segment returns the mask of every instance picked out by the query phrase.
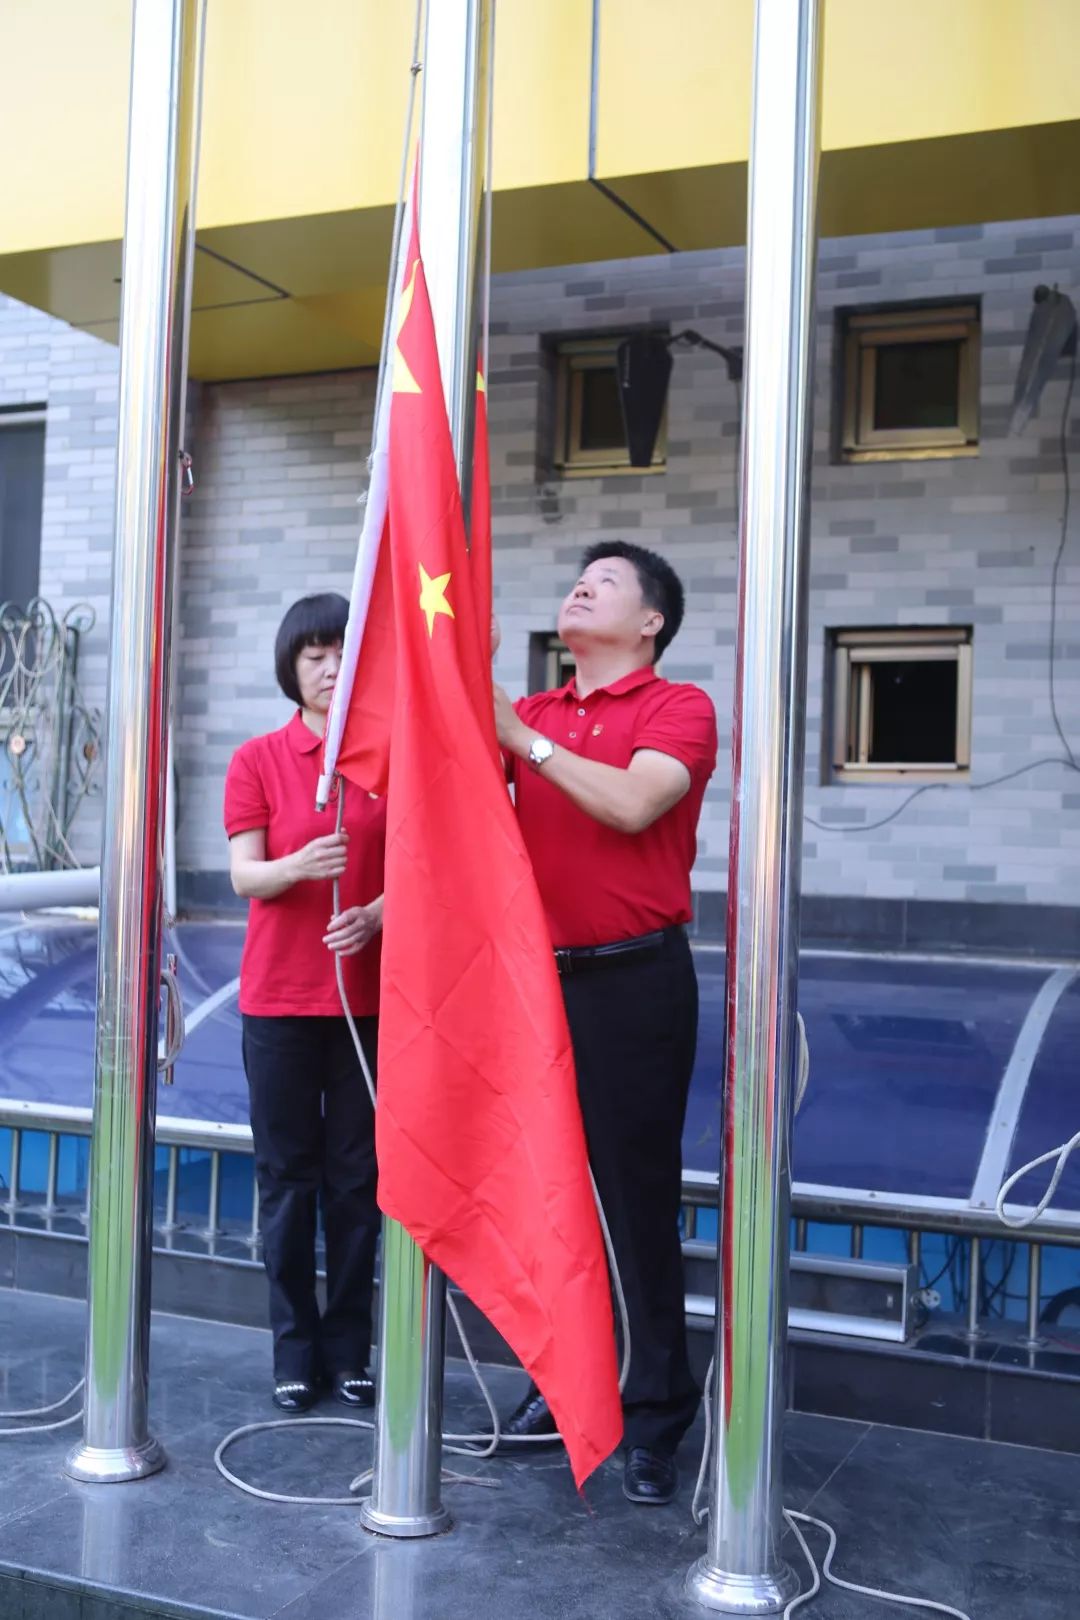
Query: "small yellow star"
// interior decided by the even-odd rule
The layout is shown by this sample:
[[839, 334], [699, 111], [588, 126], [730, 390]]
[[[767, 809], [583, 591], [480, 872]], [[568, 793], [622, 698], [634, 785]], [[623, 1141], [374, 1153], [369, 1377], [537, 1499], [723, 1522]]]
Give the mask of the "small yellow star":
[[432, 635], [435, 617], [440, 614], [445, 614], [454, 619], [454, 612], [446, 599], [445, 590], [452, 576], [449, 572], [431, 579], [421, 563], [419, 569], [421, 588], [419, 600], [420, 609], [426, 614], [429, 639]]

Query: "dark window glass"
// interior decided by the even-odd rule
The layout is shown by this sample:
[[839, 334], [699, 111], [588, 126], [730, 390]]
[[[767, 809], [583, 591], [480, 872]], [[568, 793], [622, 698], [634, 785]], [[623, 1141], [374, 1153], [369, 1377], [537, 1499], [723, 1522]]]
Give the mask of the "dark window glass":
[[871, 664], [871, 727], [869, 763], [895, 764], [956, 764], [956, 745], [958, 664], [954, 661], [915, 661], [909, 662], [887, 662]]
[[11, 601], [23, 607], [38, 593], [39, 585], [45, 430], [44, 423], [19, 423], [5, 426], [0, 416], [0, 602]]
[[597, 452], [626, 449], [626, 439], [615, 369], [606, 367], [584, 368], [581, 372], [581, 414], [580, 447], [583, 452]]
[[959, 425], [959, 390], [960, 344], [954, 341], [884, 344], [876, 346], [874, 401], [874, 428], [880, 430], [953, 428]]

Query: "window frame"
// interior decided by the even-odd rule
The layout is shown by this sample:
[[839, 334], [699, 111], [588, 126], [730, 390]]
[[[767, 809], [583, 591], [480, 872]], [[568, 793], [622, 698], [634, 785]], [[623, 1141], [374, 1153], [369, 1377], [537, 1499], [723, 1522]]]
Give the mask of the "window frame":
[[528, 695], [559, 689], [567, 684], [570, 677], [563, 669], [567, 660], [576, 667], [575, 660], [556, 630], [546, 631], [530, 632], [528, 663]]
[[37, 526], [33, 539], [34, 548], [32, 573], [35, 583], [32, 591], [26, 594], [26, 601], [5, 594], [4, 585], [8, 572], [4, 559], [4, 540], [0, 534], [0, 606], [9, 602], [24, 609], [40, 595], [42, 552], [44, 533], [44, 512], [48, 446], [48, 407], [43, 403], [30, 402], [0, 406], [0, 436], [10, 432], [24, 432], [28, 429], [40, 429], [41, 480], [38, 494], [39, 506]]
[[[940, 626], [858, 630], [843, 629], [828, 631], [832, 682], [832, 718], [829, 757], [833, 783], [876, 783], [965, 781], [970, 777], [971, 751], [973, 664], [973, 633], [970, 627]], [[955, 762], [871, 762], [872, 666], [896, 662], [921, 661], [957, 664], [957, 700]], [[853, 691], [856, 674], [859, 682], [858, 698]]]
[[555, 340], [556, 375], [553, 465], [559, 476], [565, 478], [630, 475], [651, 476], [666, 470], [667, 452], [668, 403], [666, 399], [650, 467], [631, 467], [628, 445], [619, 450], [584, 450], [580, 444], [583, 409], [584, 375], [590, 370], [615, 369], [618, 345], [632, 333], [620, 331], [614, 334]]
[[[875, 311], [852, 311], [842, 315], [843, 354], [840, 459], [846, 463], [894, 459], [928, 459], [973, 456], [979, 454], [980, 310], [977, 302], [933, 307], [900, 307]], [[878, 351], [885, 346], [955, 340], [959, 346], [959, 370], [957, 396], [957, 427], [875, 429], [873, 419]]]

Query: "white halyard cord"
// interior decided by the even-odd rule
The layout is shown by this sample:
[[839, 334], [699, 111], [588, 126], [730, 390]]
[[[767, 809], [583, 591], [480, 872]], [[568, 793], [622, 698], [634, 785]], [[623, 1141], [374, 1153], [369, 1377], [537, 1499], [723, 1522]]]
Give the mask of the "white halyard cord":
[[[783, 1613], [783, 1620], [790, 1620], [799, 1608], [813, 1599], [822, 1589], [822, 1579], [841, 1589], [892, 1604], [949, 1616], [956, 1620], [971, 1620], [965, 1612], [938, 1601], [887, 1592], [877, 1588], [850, 1582], [832, 1573], [832, 1561], [838, 1546], [835, 1530], [825, 1521], [808, 1514], [784, 1508], [784, 1517], [799, 1545], [811, 1573], [811, 1587], [791, 1599]], [[712, 1388], [714, 1361], [710, 1361], [704, 1390], [705, 1435], [702, 1457], [691, 1506], [692, 1517], [697, 1525], [703, 1525], [709, 1516], [708, 1506], [702, 1502], [713, 1439]], [[826, 1534], [829, 1544], [820, 1570], [799, 1525], [814, 1525]]]
[[[37, 1408], [0, 1412], [0, 1420], [26, 1419], [46, 1416], [61, 1409], [84, 1389], [85, 1379], [80, 1379], [64, 1396], [48, 1405]], [[69, 1426], [82, 1418], [84, 1409], [81, 1403], [77, 1410], [65, 1418], [48, 1423], [21, 1423], [15, 1427], [0, 1429], [0, 1437], [12, 1437], [24, 1434], [52, 1432]]]
[[[811, 1574], [811, 1587], [791, 1599], [784, 1610], [783, 1620], [791, 1620], [798, 1609], [810, 1601], [822, 1590], [822, 1579], [841, 1589], [888, 1603], [950, 1616], [954, 1620], [971, 1620], [964, 1612], [940, 1602], [885, 1592], [880, 1589], [850, 1582], [832, 1573], [831, 1565], [837, 1546], [836, 1533], [828, 1523], [811, 1515], [784, 1508], [783, 1515], [803, 1553]], [[703, 1501], [713, 1442], [712, 1384], [715, 1360], [711, 1360], [706, 1374], [704, 1394], [705, 1434], [702, 1455], [691, 1504], [691, 1513], [695, 1523], [700, 1526], [708, 1519], [709, 1509]], [[794, 1109], [797, 1113], [804, 1097], [809, 1075], [809, 1051], [802, 1017], [797, 1014], [798, 1049]], [[828, 1548], [820, 1570], [799, 1525], [812, 1525], [824, 1532], [828, 1539]]]
[[[1003, 1184], [998, 1194], [995, 1205], [995, 1213], [1005, 1226], [1014, 1230], [1021, 1230], [1034, 1224], [1049, 1207], [1071, 1156], [1080, 1145], [1080, 1131], [1066, 1142], [1022, 1166], [1011, 1174]], [[1046, 1191], [1035, 1207], [1018, 1215], [1009, 1214], [1006, 1209], [1007, 1196], [1016, 1184], [1034, 1170], [1056, 1160], [1054, 1171]]]

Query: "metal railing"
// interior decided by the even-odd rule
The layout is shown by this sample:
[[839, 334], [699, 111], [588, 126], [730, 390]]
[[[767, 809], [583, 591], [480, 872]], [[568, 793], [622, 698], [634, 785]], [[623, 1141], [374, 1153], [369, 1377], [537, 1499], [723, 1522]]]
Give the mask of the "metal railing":
[[[890, 1197], [795, 1185], [793, 1248], [806, 1253], [811, 1222], [848, 1230], [851, 1257], [862, 1258], [867, 1231], [904, 1232], [909, 1262], [920, 1265], [925, 1237], [943, 1236], [967, 1241], [966, 1331], [972, 1340], [983, 1336], [980, 1281], [986, 1240], [1005, 1240], [1027, 1254], [1026, 1315], [1028, 1342], [1038, 1339], [1044, 1247], [1080, 1248], [1080, 1216], [1068, 1211], [1048, 1211], [1021, 1237], [999, 1221], [993, 1211], [974, 1208], [958, 1200]], [[223, 1178], [229, 1159], [252, 1159], [252, 1140], [249, 1126], [158, 1116], [156, 1140], [166, 1159], [155, 1209], [155, 1248], [169, 1253], [195, 1240], [184, 1252], [193, 1259], [256, 1265], [259, 1247], [259, 1198], [257, 1180], [251, 1174], [249, 1200], [243, 1220], [225, 1220], [222, 1211]], [[60, 1184], [61, 1148], [63, 1140], [90, 1138], [91, 1108], [0, 1099], [0, 1129], [11, 1133], [7, 1167], [0, 1166], [7, 1187], [0, 1188], [0, 1225], [78, 1237], [87, 1216], [89, 1189], [80, 1200], [63, 1194]], [[180, 1200], [183, 1150], [208, 1154], [204, 1213], [181, 1219]], [[683, 1182], [684, 1229], [688, 1239], [697, 1237], [700, 1212], [716, 1213], [716, 1179], [689, 1171]], [[24, 1138], [31, 1133], [47, 1137], [44, 1189], [24, 1189]], [[246, 1251], [246, 1256], [228, 1252], [234, 1244]]]
[[[155, 1247], [170, 1251], [177, 1246], [178, 1235], [185, 1232], [205, 1242], [205, 1251], [193, 1251], [198, 1258], [217, 1259], [216, 1244], [219, 1239], [239, 1240], [255, 1252], [258, 1247], [258, 1187], [253, 1174], [250, 1213], [242, 1226], [225, 1226], [221, 1211], [223, 1158], [252, 1156], [251, 1129], [245, 1125], [157, 1117], [156, 1145], [166, 1153], [163, 1198], [155, 1201]], [[60, 1218], [85, 1222], [89, 1206], [89, 1179], [82, 1202], [61, 1196], [59, 1184], [60, 1144], [66, 1138], [89, 1140], [93, 1115], [91, 1108], [0, 1099], [0, 1129], [11, 1131], [5, 1187], [0, 1194], [0, 1217], [9, 1226], [19, 1226], [19, 1216], [32, 1217], [35, 1224], [58, 1232]], [[191, 1224], [179, 1218], [182, 1149], [208, 1153], [209, 1169], [205, 1224]], [[27, 1192], [23, 1184], [24, 1137], [32, 1133], [47, 1137], [47, 1164], [43, 1196]]]

